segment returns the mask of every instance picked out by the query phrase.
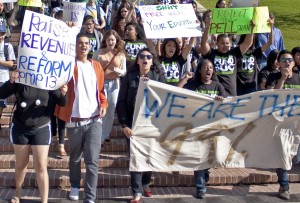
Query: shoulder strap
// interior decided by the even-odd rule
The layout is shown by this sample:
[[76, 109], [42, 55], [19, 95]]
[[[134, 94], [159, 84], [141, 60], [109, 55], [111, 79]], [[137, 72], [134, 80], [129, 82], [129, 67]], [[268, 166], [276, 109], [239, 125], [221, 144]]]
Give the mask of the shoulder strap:
[[9, 57], [8, 56], [8, 43], [5, 43], [4, 46], [4, 53], [5, 59], [6, 61]]
[[112, 62], [113, 60], [116, 56], [117, 54], [118, 56], [119, 51], [115, 54], [114, 55], [107, 65], [103, 68], [104, 72]]

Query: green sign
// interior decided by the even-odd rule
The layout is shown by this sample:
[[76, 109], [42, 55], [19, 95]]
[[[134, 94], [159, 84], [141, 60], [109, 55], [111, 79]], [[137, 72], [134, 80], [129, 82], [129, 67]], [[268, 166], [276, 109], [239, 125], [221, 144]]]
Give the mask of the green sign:
[[270, 27], [268, 24], [269, 14], [268, 7], [246, 7], [242, 8], [218, 8], [212, 9], [211, 17], [210, 34], [220, 34], [224, 33], [243, 34], [251, 34], [251, 20], [253, 20], [255, 24], [254, 33], [261, 33], [270, 32]]

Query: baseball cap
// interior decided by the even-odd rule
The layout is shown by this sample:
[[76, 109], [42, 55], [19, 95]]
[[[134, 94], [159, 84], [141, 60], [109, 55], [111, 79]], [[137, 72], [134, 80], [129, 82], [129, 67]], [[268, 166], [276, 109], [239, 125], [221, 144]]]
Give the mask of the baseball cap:
[[6, 33], [6, 29], [5, 25], [0, 25], [0, 33]]

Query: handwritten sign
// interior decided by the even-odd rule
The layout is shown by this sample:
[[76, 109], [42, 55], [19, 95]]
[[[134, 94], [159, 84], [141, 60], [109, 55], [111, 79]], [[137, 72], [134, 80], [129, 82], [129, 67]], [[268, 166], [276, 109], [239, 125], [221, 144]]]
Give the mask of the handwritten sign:
[[18, 0], [18, 5], [23, 6], [28, 6], [37, 7], [41, 7], [42, 5], [42, 1], [40, 0]]
[[2, 3], [10, 3], [17, 2], [19, 0], [2, 0]]
[[144, 22], [143, 24], [147, 39], [148, 38], [169, 38], [184, 37], [188, 37], [201, 36], [201, 32], [199, 24], [196, 23], [197, 18], [191, 4], [173, 4], [171, 5], [159, 5], [143, 6], [139, 6], [140, 13], [142, 18]]
[[233, 8], [244, 7], [255, 7], [259, 6], [259, 0], [231, 0], [232, 2], [232, 6]]
[[133, 136], [130, 144], [130, 171], [190, 171], [215, 167], [244, 167], [267, 168], [279, 168], [290, 169], [292, 165], [292, 157], [296, 154], [299, 143], [299, 133], [296, 127], [300, 121], [300, 91], [288, 90], [263, 91], [232, 98], [221, 102], [215, 100], [208, 96], [184, 89], [153, 81], [144, 82], [140, 80], [135, 107], [133, 126]]
[[81, 27], [83, 22], [83, 20], [86, 10], [86, 3], [84, 2], [66, 2], [65, 0], [64, 4], [63, 13], [63, 20], [65, 21], [69, 21], [73, 22], [76, 26]]
[[18, 52], [18, 68], [20, 77], [17, 82], [31, 86], [43, 89], [53, 90], [57, 89], [68, 82], [72, 77], [75, 61], [75, 51], [76, 33], [62, 21], [37, 13], [26, 10], [24, 19], [28, 19], [23, 23]]
[[268, 7], [247, 7], [243, 8], [216, 8], [212, 9], [212, 21], [210, 27], [210, 34], [234, 33], [235, 34], [251, 34], [251, 20], [253, 19], [255, 24], [254, 33], [263, 33], [270, 32], [270, 27], [267, 22], [269, 17]]

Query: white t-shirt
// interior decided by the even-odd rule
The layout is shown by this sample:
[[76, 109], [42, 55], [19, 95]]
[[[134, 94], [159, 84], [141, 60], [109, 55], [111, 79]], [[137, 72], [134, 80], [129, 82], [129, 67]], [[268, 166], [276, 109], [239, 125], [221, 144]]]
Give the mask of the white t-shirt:
[[77, 60], [78, 72], [78, 77], [77, 84], [75, 83], [74, 87], [75, 97], [73, 105], [72, 113], [71, 117], [86, 118], [92, 117], [98, 115], [99, 115], [99, 106], [97, 96], [97, 81], [96, 74], [93, 67], [91, 62], [85, 63], [78, 61]]
[[[0, 60], [3, 61], [8, 61], [12, 60], [12, 61], [16, 60], [15, 57], [14, 51], [12, 46], [9, 42], [7, 48], [7, 57], [6, 59], [5, 54], [4, 47], [5, 45], [4, 40], [1, 44], [0, 42]], [[7, 67], [0, 65], [0, 82], [7, 82], [5, 81], [9, 80], [9, 71]]]

